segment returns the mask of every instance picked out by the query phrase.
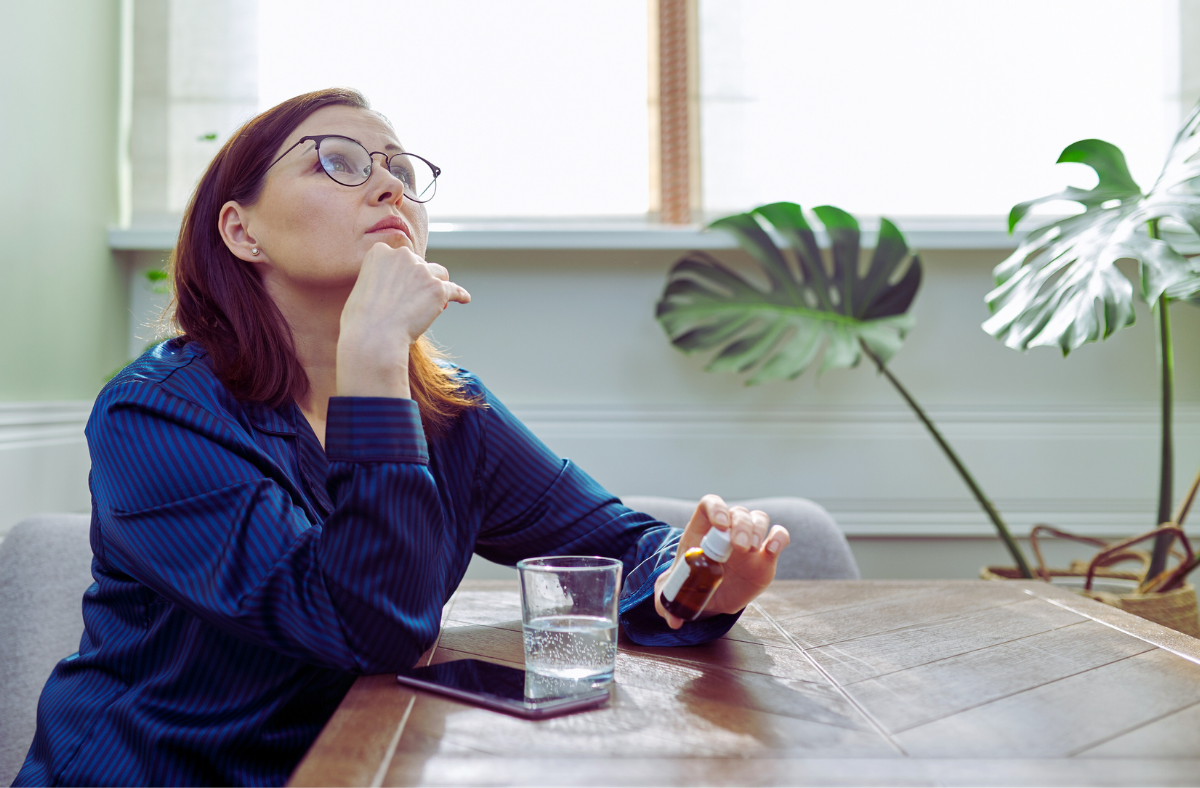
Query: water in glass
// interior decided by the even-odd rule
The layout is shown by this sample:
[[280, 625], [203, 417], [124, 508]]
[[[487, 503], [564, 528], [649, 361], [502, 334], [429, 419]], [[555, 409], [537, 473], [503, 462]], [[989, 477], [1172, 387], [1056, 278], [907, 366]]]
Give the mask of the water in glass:
[[617, 646], [616, 622], [604, 617], [569, 615], [535, 617], [523, 626], [526, 669], [544, 676], [596, 684], [612, 680]]

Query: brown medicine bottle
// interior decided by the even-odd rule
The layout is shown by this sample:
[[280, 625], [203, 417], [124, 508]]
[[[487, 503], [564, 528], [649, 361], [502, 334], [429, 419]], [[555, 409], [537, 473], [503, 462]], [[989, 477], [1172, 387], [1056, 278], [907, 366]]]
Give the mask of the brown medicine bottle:
[[665, 610], [685, 621], [695, 620], [703, 610], [722, 581], [724, 571], [723, 564], [730, 557], [732, 550], [728, 531], [720, 531], [714, 527], [704, 536], [699, 547], [690, 548], [675, 566], [662, 590], [660, 600]]

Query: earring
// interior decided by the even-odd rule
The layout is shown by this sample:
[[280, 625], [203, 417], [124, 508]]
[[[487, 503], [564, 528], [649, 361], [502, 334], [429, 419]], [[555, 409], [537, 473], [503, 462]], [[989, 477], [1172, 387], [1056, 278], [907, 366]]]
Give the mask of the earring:
[[259, 255], [260, 251], [258, 247], [253, 247], [251, 250], [251, 254], [255, 256]]

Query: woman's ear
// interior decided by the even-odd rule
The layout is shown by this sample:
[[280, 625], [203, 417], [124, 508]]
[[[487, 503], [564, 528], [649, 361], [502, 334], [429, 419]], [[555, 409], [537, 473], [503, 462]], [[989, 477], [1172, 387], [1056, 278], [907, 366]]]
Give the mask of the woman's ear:
[[218, 228], [222, 239], [229, 250], [238, 258], [248, 262], [255, 263], [264, 261], [266, 256], [257, 243], [247, 226], [249, 218], [246, 209], [235, 201], [228, 201], [221, 207], [218, 220]]

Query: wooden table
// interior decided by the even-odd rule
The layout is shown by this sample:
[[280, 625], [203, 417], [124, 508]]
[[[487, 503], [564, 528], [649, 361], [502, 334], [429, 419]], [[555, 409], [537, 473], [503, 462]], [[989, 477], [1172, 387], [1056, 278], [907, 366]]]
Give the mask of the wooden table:
[[[727, 638], [701, 647], [643, 648], [623, 639], [617, 659], [615, 697], [607, 708], [543, 721], [526, 721], [399, 687], [390, 675], [359, 678], [292, 777], [291, 785], [771, 785], [1200, 785], [1200, 641], [1042, 583], [948, 581], [780, 581], [749, 608]], [[515, 582], [465, 582], [445, 611], [441, 640], [423, 659], [436, 662], [473, 656], [520, 666], [523, 660], [519, 600]]]

